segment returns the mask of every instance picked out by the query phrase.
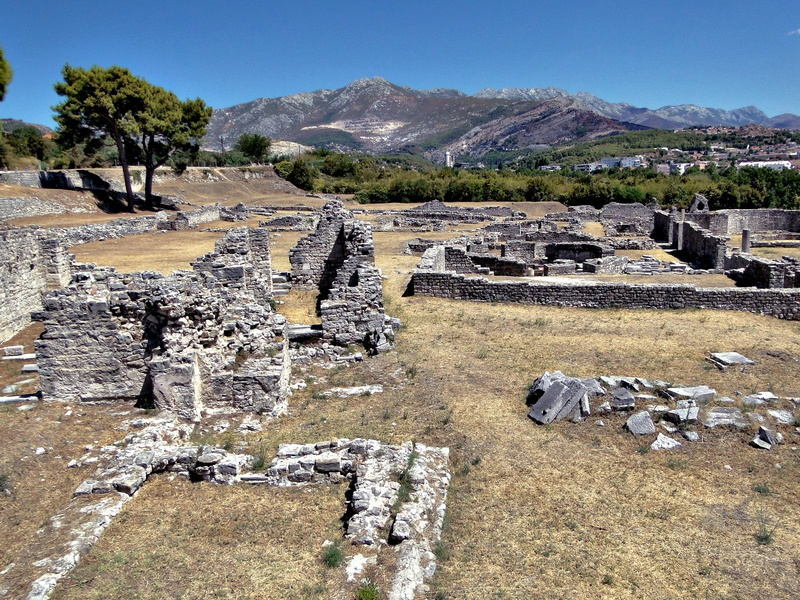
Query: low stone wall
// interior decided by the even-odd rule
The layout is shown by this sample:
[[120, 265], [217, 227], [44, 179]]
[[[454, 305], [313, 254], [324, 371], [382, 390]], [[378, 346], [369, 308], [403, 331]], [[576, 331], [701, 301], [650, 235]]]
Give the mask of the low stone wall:
[[41, 216], [51, 214], [60, 214], [68, 211], [64, 206], [51, 202], [46, 202], [34, 197], [8, 197], [6, 198], [0, 198], [0, 221], [6, 221], [20, 218]]
[[[36, 188], [78, 189], [125, 192], [124, 186], [112, 178], [102, 176], [95, 171], [84, 169], [69, 169], [67, 170], [41, 171], [12, 171], [0, 172], [0, 183]], [[138, 170], [144, 172], [140, 169], [132, 169], [132, 171]]]
[[690, 285], [669, 285], [647, 284], [554, 282], [543, 283], [527, 282], [491, 281], [481, 277], [468, 277], [450, 272], [436, 272], [417, 268], [413, 273], [407, 294], [483, 302], [499, 302], [591, 308], [607, 308], [618, 307], [629, 308], [672, 309], [695, 308], [744, 311], [792, 320], [800, 320], [800, 290], [783, 290], [779, 289], [759, 290], [736, 288], [696, 288]]
[[196, 227], [203, 224], [220, 220], [220, 204], [208, 205], [193, 211], [179, 211], [169, 223], [169, 228], [177, 231]]

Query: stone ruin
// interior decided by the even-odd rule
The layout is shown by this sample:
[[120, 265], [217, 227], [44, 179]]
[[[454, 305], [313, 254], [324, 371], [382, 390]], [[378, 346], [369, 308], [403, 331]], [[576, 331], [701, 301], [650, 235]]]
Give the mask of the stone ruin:
[[214, 251], [193, 262], [193, 271], [178, 271], [167, 277], [155, 272], [121, 274], [110, 268], [99, 268], [89, 265], [76, 273], [67, 287], [44, 294], [44, 309], [33, 316], [46, 328], [36, 345], [42, 391], [45, 398], [72, 401], [123, 399], [171, 411], [186, 419], [198, 419], [205, 411], [221, 409], [278, 415], [286, 409], [290, 370], [285, 318], [271, 310], [271, 277], [268, 232], [256, 229], [238, 228], [230, 230], [217, 244]]
[[315, 289], [319, 292], [318, 303], [322, 324], [322, 339], [338, 345], [362, 344], [372, 354], [391, 349], [395, 330], [400, 322], [385, 315], [380, 272], [374, 265], [374, 250], [371, 226], [367, 223], [354, 219], [353, 214], [345, 209], [341, 200], [335, 199], [325, 203], [315, 232], [301, 239], [290, 252], [291, 274], [292, 285], [302, 289]]
[[[716, 391], [704, 385], [686, 386], [674, 386], [667, 382], [634, 377], [602, 377], [583, 379], [566, 376], [559, 371], [546, 372], [536, 379], [529, 389], [526, 404], [530, 407], [528, 415], [536, 424], [547, 425], [559, 420], [584, 421], [593, 413], [601, 416], [616, 413], [627, 415], [624, 428], [632, 435], [643, 438], [655, 436], [649, 447], [654, 450], [668, 450], [677, 448], [686, 442], [701, 442], [703, 437], [696, 429], [700, 424], [706, 429], [724, 428], [740, 431], [755, 430], [749, 445], [759, 449], [769, 450], [785, 440], [781, 428], [789, 434], [788, 428], [794, 427], [798, 418], [800, 398], [781, 399], [769, 392], [761, 392], [742, 397], [740, 403], [747, 411], [743, 411], [734, 399], [727, 397], [716, 398]], [[753, 364], [753, 361], [735, 352], [711, 353], [707, 360], [719, 368]], [[668, 436], [679, 434], [684, 438], [684, 443]], [[603, 420], [597, 420], [598, 425], [605, 426]], [[795, 427], [794, 432], [800, 434], [800, 428]]]
[[[436, 570], [435, 546], [440, 540], [450, 479], [449, 450], [408, 442], [395, 446], [368, 439], [337, 439], [308, 444], [281, 444], [271, 464], [258, 467], [253, 456], [190, 442], [194, 427], [169, 415], [125, 421], [120, 428], [130, 431], [120, 442], [88, 451], [78, 460], [70, 461], [68, 468], [95, 465], [94, 473], [75, 488], [72, 501], [42, 526], [43, 535], [33, 545], [30, 554], [40, 558], [32, 564], [37, 570], [26, 600], [46, 600], [62, 577], [74, 569], [83, 554], [87, 553], [127, 502], [133, 499], [152, 474], [167, 473], [190, 480], [230, 485], [241, 484], [271, 487], [345, 484], [344, 538], [360, 549], [342, 568], [352, 584], [367, 565], [376, 564], [381, 553], [390, 553], [394, 569], [387, 597], [392, 600], [414, 600], [427, 592], [427, 582]], [[18, 567], [11, 563], [4, 574]], [[245, 417], [242, 426], [252, 426]]]
[[378, 215], [376, 228], [381, 231], [403, 230], [410, 231], [444, 231], [447, 226], [453, 226], [461, 224], [475, 224], [487, 221], [496, 221], [501, 218], [505, 220], [518, 220], [527, 218], [525, 213], [501, 206], [461, 207], [446, 204], [438, 200], [434, 200], [403, 210], [371, 211]]

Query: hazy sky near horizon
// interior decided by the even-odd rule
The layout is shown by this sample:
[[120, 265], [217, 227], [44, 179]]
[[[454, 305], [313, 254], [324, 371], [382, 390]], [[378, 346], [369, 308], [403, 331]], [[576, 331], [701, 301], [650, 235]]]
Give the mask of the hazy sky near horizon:
[[183, 98], [199, 97], [218, 109], [264, 97], [276, 97], [307, 91], [339, 88], [359, 78], [377, 76], [415, 89], [454, 88], [470, 94], [484, 88], [526, 87], [558, 87], [572, 93], [587, 91], [607, 101], [652, 108], [679, 103], [727, 109], [755, 105], [770, 117], [788, 112], [800, 115], [800, 4], [795, 0], [616, 1], [574, 0], [495, 0], [491, 2], [436, 0], [373, 1], [349, 0], [236, 1], [180, 0], [117, 2], [90, 0], [24, 2], [8, 0], [3, 4], [0, 44], [14, 72], [0, 115], [53, 126], [51, 106], [60, 100], [53, 90], [65, 63], [81, 67], [119, 65]]

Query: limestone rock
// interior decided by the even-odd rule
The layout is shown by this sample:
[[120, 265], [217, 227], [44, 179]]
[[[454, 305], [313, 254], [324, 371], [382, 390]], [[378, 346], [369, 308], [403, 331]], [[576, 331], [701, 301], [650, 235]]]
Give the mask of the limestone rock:
[[762, 426], [759, 429], [757, 433], [751, 441], [749, 445], [762, 449], [771, 450], [773, 446], [777, 444], [778, 441], [773, 433], [768, 429]]
[[555, 381], [533, 405], [528, 414], [531, 419], [540, 424], [547, 424], [570, 415], [577, 408], [579, 412], [588, 411], [588, 390], [579, 380], [571, 379], [562, 381]]
[[640, 411], [630, 416], [626, 422], [626, 427], [633, 435], [638, 436], [654, 434], [655, 432], [655, 426], [650, 415], [647, 411]]
[[739, 428], [746, 428], [748, 424], [740, 410], [735, 407], [716, 407], [709, 410], [705, 413], [705, 417], [703, 421], [703, 425], [708, 428], [713, 428], [721, 426], [729, 426]]
[[649, 446], [653, 450], [668, 450], [675, 449], [681, 446], [681, 443], [661, 433], [659, 433], [656, 440]]

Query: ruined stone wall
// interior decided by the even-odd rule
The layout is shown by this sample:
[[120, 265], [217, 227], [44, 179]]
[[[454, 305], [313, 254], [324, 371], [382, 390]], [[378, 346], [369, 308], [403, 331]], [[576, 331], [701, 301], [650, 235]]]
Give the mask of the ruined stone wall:
[[[0, 248], [4, 261], [0, 268], [0, 340], [8, 339], [29, 324], [29, 313], [41, 309], [41, 295], [46, 289], [66, 285], [72, 276], [67, 248], [80, 244], [144, 233], [156, 230], [169, 229], [168, 214], [163, 211], [152, 215], [118, 219], [107, 223], [85, 225], [68, 228], [55, 228], [47, 229], [34, 226], [24, 228], [4, 230], [0, 234]], [[185, 214], [197, 213], [207, 216], [211, 211], [205, 208]], [[23, 264], [27, 265], [26, 271], [21, 268]]]
[[[694, 223], [716, 235], [739, 235], [744, 228], [755, 232], [760, 231], [784, 231], [795, 232], [800, 231], [800, 211], [777, 209], [728, 209], [704, 213], [685, 213], [685, 220]], [[680, 218], [678, 213], [665, 213], [659, 210], [656, 217], [656, 230], [663, 236], [666, 219], [676, 220]]]
[[252, 239], [247, 228], [232, 229], [216, 246], [214, 251], [197, 260], [194, 271], [179, 271], [168, 277], [150, 271], [123, 275], [111, 269], [84, 265], [66, 288], [45, 294], [43, 310], [33, 316], [45, 324], [45, 331], [36, 343], [42, 390], [46, 398], [75, 401], [100, 400], [135, 400], [148, 402], [186, 418], [197, 418], [204, 410], [218, 408], [277, 414], [285, 410], [290, 366], [284, 318], [273, 312], [267, 302], [271, 290], [265, 284], [270, 278], [267, 232], [255, 230]]
[[545, 256], [549, 260], [573, 260], [577, 262], [583, 262], [590, 259], [599, 258], [606, 256], [610, 256], [614, 254], [614, 250], [601, 244], [585, 243], [561, 242], [557, 243], [546, 244], [544, 251]]
[[525, 262], [527, 265], [531, 266], [539, 262], [545, 258], [544, 249], [545, 245], [527, 241], [510, 241], [502, 246], [501, 251], [501, 256]]
[[772, 260], [745, 253], [736, 252], [725, 257], [725, 270], [741, 270], [741, 274], [737, 278], [739, 285], [770, 289], [779, 288], [790, 288], [797, 287], [798, 268], [796, 264], [783, 261]]
[[30, 323], [30, 313], [41, 308], [41, 292], [47, 288], [47, 271], [45, 267], [45, 256], [39, 242], [36, 229], [26, 228], [20, 229], [0, 230], [0, 287], [0, 340], [7, 340]]
[[693, 222], [685, 221], [682, 228], [683, 236], [682, 251], [691, 257], [691, 261], [696, 263], [704, 268], [717, 269], [723, 269], [725, 262], [725, 254], [728, 238], [714, 235], [707, 230], [700, 228]]
[[727, 217], [727, 229], [724, 234], [731, 235], [740, 234], [743, 229], [748, 229], [752, 231], [771, 231], [780, 230], [792, 232], [800, 232], [800, 211], [777, 209], [751, 209], [745, 210], [737, 209], [723, 211]]
[[330, 270], [332, 265], [343, 262], [344, 258], [344, 243], [342, 227], [345, 221], [352, 218], [351, 212], [345, 210], [341, 201], [331, 201], [325, 205], [315, 232], [299, 240], [296, 246], [289, 251], [289, 258], [292, 269], [292, 282], [294, 286], [306, 289], [320, 288], [322, 280], [331, 277], [325, 272]]
[[780, 289], [758, 290], [735, 288], [698, 288], [688, 285], [660, 285], [656, 284], [638, 285], [619, 283], [547, 283], [492, 281], [479, 277], [468, 277], [458, 274], [418, 269], [412, 275], [409, 292], [418, 295], [483, 302], [506, 302], [527, 304], [595, 308], [609, 308], [613, 307], [663, 309], [699, 308], [742, 311], [793, 320], [800, 320], [800, 290], [784, 290]]
[[112, 191], [125, 192], [124, 186], [112, 178], [104, 177], [94, 171], [83, 169], [70, 169], [66, 170], [40, 171], [12, 171], [0, 172], [0, 183], [36, 188], [79, 189], [86, 189], [104, 191]]
[[374, 353], [388, 350], [394, 337], [392, 322], [384, 313], [380, 271], [375, 267], [372, 231], [370, 224], [354, 219], [350, 211], [345, 210], [342, 202], [336, 198], [324, 206], [316, 231], [302, 239], [290, 251], [293, 285], [319, 289], [320, 313], [324, 338], [339, 344], [363, 343], [369, 352]]
[[445, 270], [452, 271], [458, 273], [475, 273], [479, 272], [472, 260], [467, 255], [466, 251], [462, 249], [449, 246], [444, 246], [444, 252]]
[[39, 216], [51, 214], [59, 214], [67, 212], [66, 207], [52, 202], [43, 201], [35, 197], [7, 197], [5, 198], [0, 198], [0, 221], [4, 221], [21, 218]]
[[674, 244], [673, 235], [672, 217], [671, 214], [665, 211], [655, 211], [654, 216], [654, 222], [652, 236], [654, 240], [667, 241], [672, 245]]
[[480, 267], [487, 268], [495, 275], [500, 276], [509, 276], [520, 277], [529, 275], [530, 269], [525, 261], [508, 258], [504, 258], [493, 254], [471, 254], [468, 255], [472, 262]]
[[170, 229], [178, 231], [199, 226], [199, 225], [220, 220], [220, 206], [218, 203], [213, 205], [208, 205], [192, 211], [179, 211], [170, 221], [169, 225]]
[[612, 202], [603, 206], [599, 212], [601, 219], [608, 220], [635, 221], [652, 221], [655, 210], [655, 206], [646, 206], [640, 203], [620, 203]]
[[160, 212], [154, 215], [126, 218], [122, 218], [100, 224], [90, 224], [67, 228], [53, 228], [42, 231], [42, 235], [57, 238], [67, 247], [107, 239], [112, 239], [141, 234], [160, 229], [169, 229], [168, 220], [168, 213]]

